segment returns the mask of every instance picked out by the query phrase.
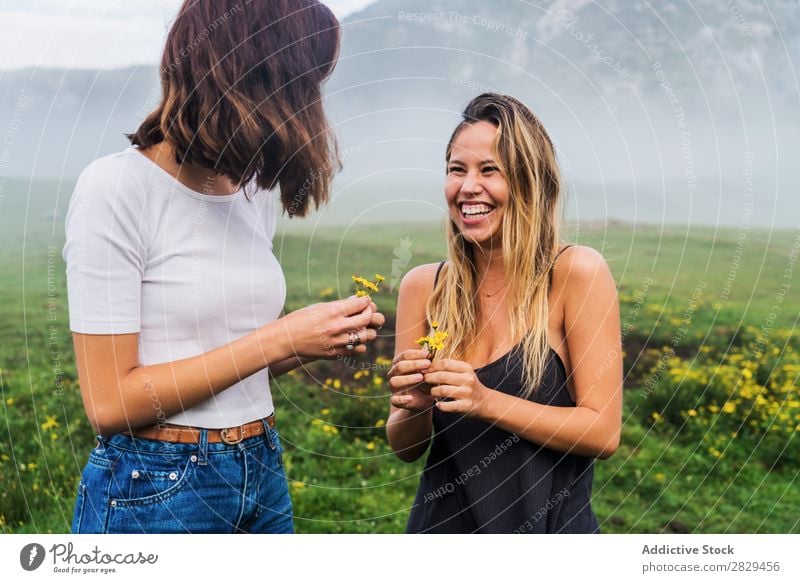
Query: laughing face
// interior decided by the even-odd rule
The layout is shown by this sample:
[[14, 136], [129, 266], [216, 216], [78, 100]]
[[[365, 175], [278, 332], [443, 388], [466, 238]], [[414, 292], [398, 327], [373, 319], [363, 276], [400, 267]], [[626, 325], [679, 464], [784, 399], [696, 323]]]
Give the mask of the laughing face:
[[461, 233], [470, 242], [485, 248], [500, 249], [502, 238], [502, 220], [509, 203], [509, 187], [495, 160], [494, 146], [498, 129], [488, 122], [480, 121], [465, 126], [458, 134], [453, 142], [449, 161], [447, 167], [447, 178], [445, 186], [445, 193], [450, 216]]

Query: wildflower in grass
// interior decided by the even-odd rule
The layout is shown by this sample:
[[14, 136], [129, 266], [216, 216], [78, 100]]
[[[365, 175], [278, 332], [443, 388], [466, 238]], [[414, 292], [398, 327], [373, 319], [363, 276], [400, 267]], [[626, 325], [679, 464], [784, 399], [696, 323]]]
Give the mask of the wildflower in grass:
[[373, 450], [375, 449], [375, 445], [374, 442], [371, 441], [367, 443], [366, 448], [369, 450]]
[[657, 482], [663, 482], [665, 478], [665, 475], [662, 473], [656, 473], [654, 477]]
[[46, 431], [60, 426], [55, 416], [46, 415], [46, 420], [41, 426], [42, 430]]
[[325, 298], [332, 297], [335, 293], [335, 289], [332, 287], [325, 287], [327, 288], [322, 289], [319, 294], [320, 298]]
[[6, 405], [8, 406], [12, 406], [14, 403], [15, 402], [13, 398], [10, 398], [6, 399]]

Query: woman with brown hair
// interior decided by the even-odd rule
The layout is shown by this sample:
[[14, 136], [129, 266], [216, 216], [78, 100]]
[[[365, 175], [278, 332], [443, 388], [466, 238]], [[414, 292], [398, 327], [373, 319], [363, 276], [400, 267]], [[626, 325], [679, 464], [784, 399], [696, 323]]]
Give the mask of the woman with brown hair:
[[[560, 179], [554, 149], [539, 119], [523, 104], [512, 97], [488, 93], [477, 97], [468, 104], [447, 146], [445, 196], [449, 212], [447, 261], [419, 267], [407, 274], [400, 287], [395, 364], [389, 374], [393, 393], [386, 433], [398, 458], [413, 462], [431, 447], [408, 524], [408, 532], [577, 533], [599, 532], [599, 525], [590, 507], [593, 459], [612, 456], [620, 439], [622, 388], [619, 311], [614, 282], [603, 258], [592, 248], [559, 244]], [[414, 343], [432, 329], [447, 337], [434, 357]]]
[[339, 23], [329, 9], [316, 0], [185, 0], [169, 33], [161, 65], [162, 101], [130, 137], [132, 147], [95, 161], [81, 174], [69, 206], [65, 243], [70, 317], [82, 396], [87, 416], [99, 436], [80, 480], [72, 526], [73, 533], [155, 533], [292, 532], [294, 524], [268, 380], [311, 360], [363, 352], [384, 320], [367, 297], [317, 304], [280, 317], [285, 297], [285, 279], [271, 248], [278, 210], [268, 190], [279, 186], [282, 211], [298, 217], [327, 202], [332, 174], [339, 168], [336, 147], [321, 105], [321, 85], [335, 67], [340, 37]]

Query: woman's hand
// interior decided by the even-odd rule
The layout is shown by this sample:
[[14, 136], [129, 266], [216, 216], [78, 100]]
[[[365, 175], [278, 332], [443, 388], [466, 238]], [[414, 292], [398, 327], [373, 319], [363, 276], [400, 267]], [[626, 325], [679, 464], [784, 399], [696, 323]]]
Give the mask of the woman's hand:
[[370, 301], [370, 306], [373, 311], [372, 318], [368, 326], [377, 330], [381, 329], [385, 321], [385, 316], [379, 312], [377, 306], [374, 301]]
[[481, 417], [486, 400], [492, 394], [492, 390], [483, 385], [478, 378], [472, 366], [463, 361], [447, 359], [442, 359], [434, 362], [424, 375], [424, 381], [432, 387], [430, 393], [435, 399], [448, 399], [436, 402], [436, 407], [443, 412], [459, 413], [473, 417]]
[[428, 358], [428, 350], [406, 350], [395, 357], [392, 367], [387, 374], [392, 394], [390, 401], [394, 407], [419, 412], [428, 410], [435, 404], [430, 392], [430, 386], [422, 382], [424, 377], [423, 372], [431, 366], [431, 362]]
[[[341, 355], [363, 354], [366, 350], [365, 344], [377, 338], [376, 328], [382, 325], [386, 318], [375, 310], [376, 306], [368, 296], [360, 297], [355, 296], [344, 300], [314, 304], [288, 314], [281, 321], [285, 328], [290, 353], [299, 357], [322, 358], [334, 358]], [[350, 341], [351, 332], [357, 332], [362, 343], [351, 350], [345, 349]]]

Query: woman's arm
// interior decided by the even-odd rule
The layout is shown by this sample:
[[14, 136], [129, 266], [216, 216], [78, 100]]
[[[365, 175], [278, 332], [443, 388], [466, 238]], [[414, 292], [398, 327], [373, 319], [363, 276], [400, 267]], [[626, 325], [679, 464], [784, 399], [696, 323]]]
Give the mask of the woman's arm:
[[[294, 312], [279, 320], [272, 322], [229, 344], [194, 357], [156, 365], [138, 366], [138, 334], [101, 335], [73, 334], [82, 397], [87, 415], [94, 429], [102, 435], [109, 435], [161, 421], [200, 403], [274, 362], [286, 361], [296, 355], [313, 359], [347, 353], [343, 347], [348, 339], [348, 330], [357, 329], [365, 340], [375, 339], [376, 331], [367, 328], [374, 316], [367, 298], [353, 298], [342, 301], [318, 304]], [[363, 353], [367, 347], [359, 346], [352, 352]]]
[[433, 399], [429, 393], [429, 386], [423, 384], [421, 370], [425, 370], [431, 363], [426, 358], [427, 352], [419, 350], [416, 340], [429, 332], [426, 317], [426, 304], [433, 291], [433, 283], [438, 264], [431, 264], [415, 268], [404, 277], [400, 287], [397, 308], [395, 355], [394, 364], [388, 375], [392, 392], [390, 411], [386, 427], [388, 442], [399, 459], [412, 463], [426, 452], [432, 432], [432, 413]]
[[563, 262], [568, 266], [563, 280], [564, 308], [564, 326], [576, 395], [576, 407], [547, 406], [505, 394], [482, 385], [469, 365], [458, 361], [434, 362], [425, 380], [434, 386], [430, 394], [439, 397], [450, 397], [452, 401], [440, 402], [435, 405], [443, 411], [455, 411], [479, 418], [530, 441], [555, 450], [605, 459], [614, 453], [620, 441], [622, 400], [622, 365], [619, 309], [615, 285], [609, 269], [599, 253], [586, 247], [577, 247], [564, 252]]
[[268, 370], [270, 379], [273, 379], [283, 375], [297, 368], [312, 363], [318, 359], [312, 358], [302, 358], [294, 356], [277, 362], [270, 365]]

